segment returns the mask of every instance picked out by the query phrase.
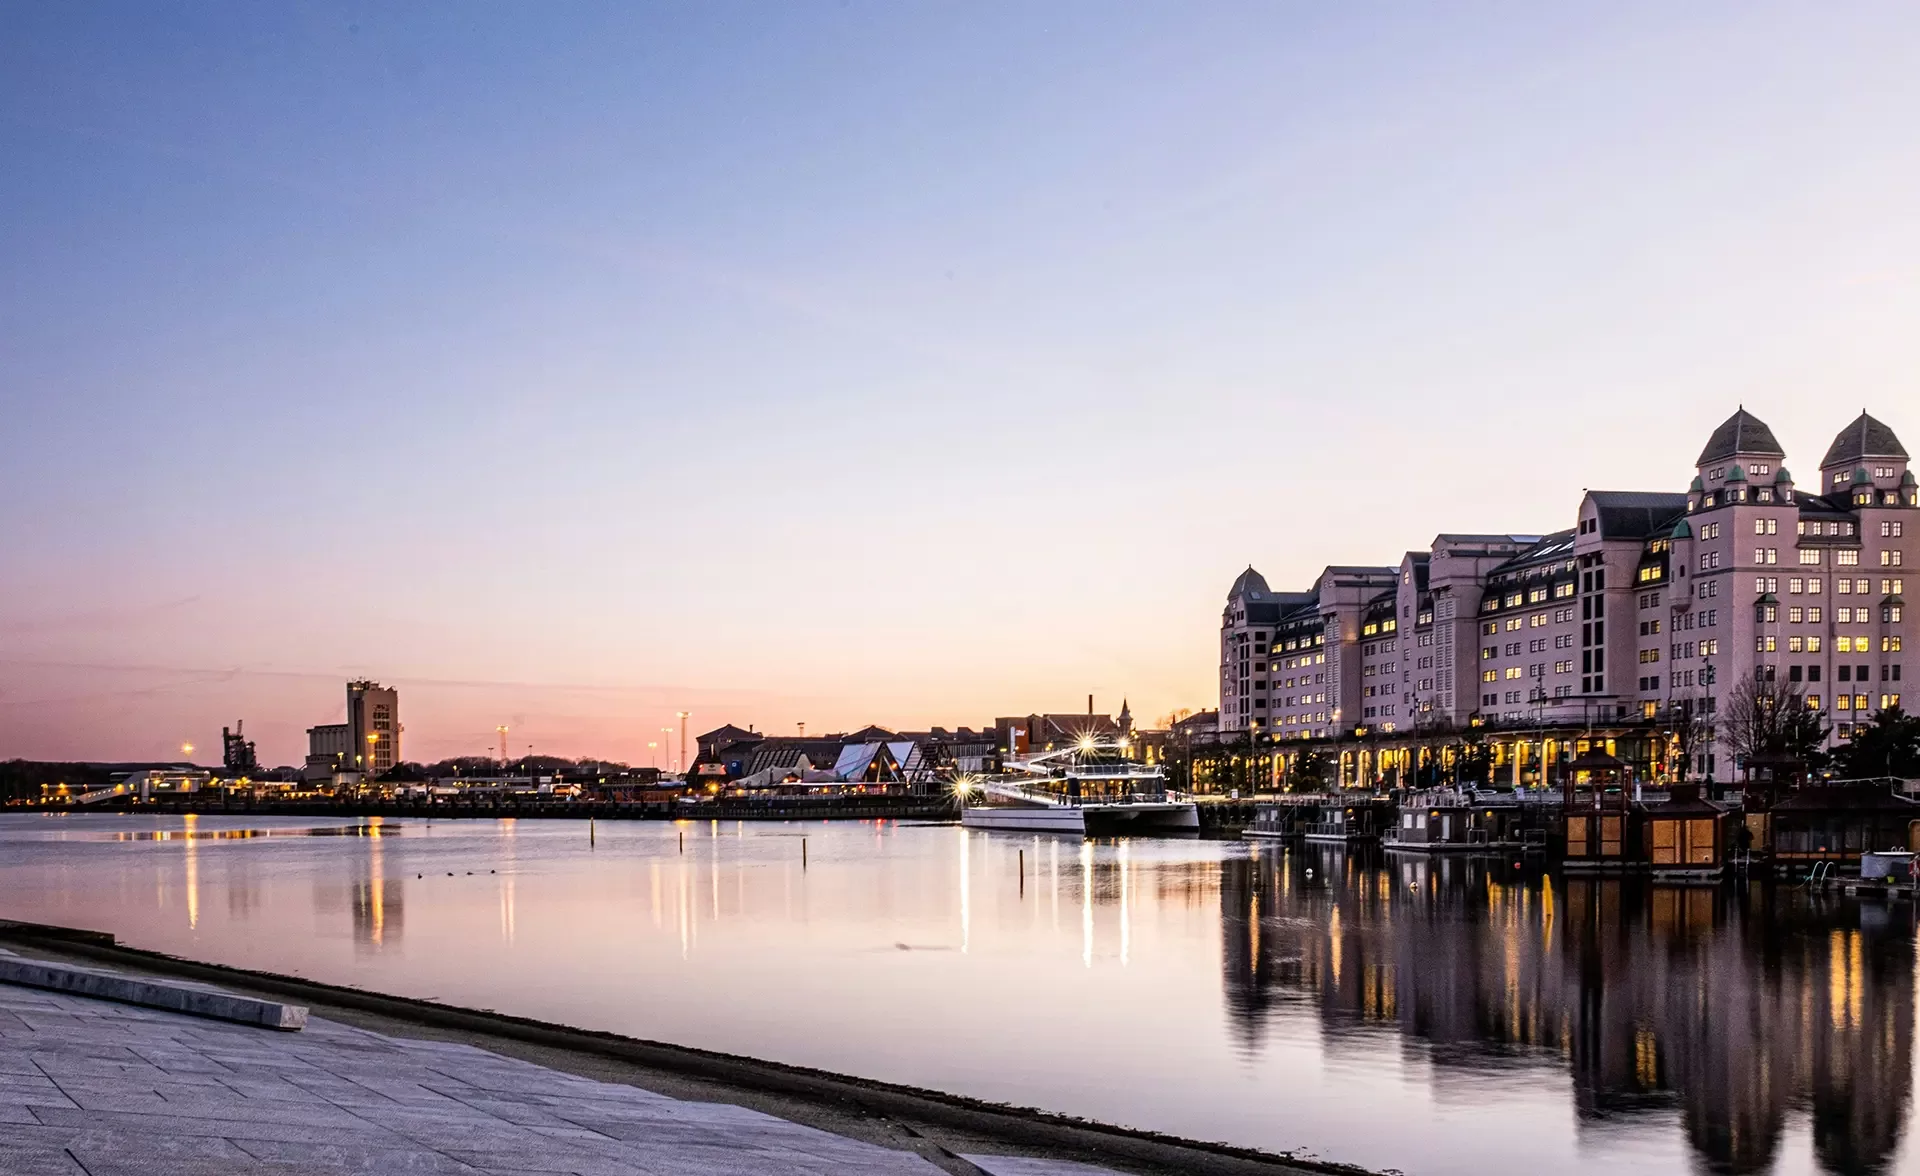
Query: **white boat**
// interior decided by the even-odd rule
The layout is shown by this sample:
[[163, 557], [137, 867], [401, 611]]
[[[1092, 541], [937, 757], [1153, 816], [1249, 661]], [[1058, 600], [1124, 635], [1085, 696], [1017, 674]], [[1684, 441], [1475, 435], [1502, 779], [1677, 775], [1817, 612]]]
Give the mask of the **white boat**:
[[1130, 760], [1125, 742], [1088, 739], [1067, 748], [1008, 761], [1001, 775], [956, 780], [955, 788], [962, 801], [962, 825], [969, 828], [1090, 835], [1137, 832], [1198, 831], [1199, 823], [1195, 804], [1169, 797], [1162, 768]]

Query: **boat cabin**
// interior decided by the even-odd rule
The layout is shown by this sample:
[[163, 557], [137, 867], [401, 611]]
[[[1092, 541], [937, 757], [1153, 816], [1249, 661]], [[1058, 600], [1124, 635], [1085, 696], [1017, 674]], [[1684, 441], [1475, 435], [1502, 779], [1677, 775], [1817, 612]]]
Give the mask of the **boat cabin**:
[[1527, 845], [1533, 815], [1519, 793], [1446, 787], [1411, 791], [1399, 804], [1397, 816], [1384, 833], [1383, 844], [1390, 849], [1424, 852], [1507, 850]]
[[1684, 783], [1671, 785], [1667, 802], [1644, 806], [1643, 823], [1647, 838], [1647, 861], [1656, 877], [1710, 879], [1719, 877], [1727, 865], [1729, 818], [1725, 808], [1702, 797], [1698, 784]]
[[1631, 799], [1632, 771], [1628, 764], [1596, 746], [1568, 763], [1563, 786], [1564, 869], [1576, 871], [1644, 869], [1647, 864], [1642, 808]]
[[1769, 815], [1772, 859], [1778, 864], [1810, 867], [1822, 860], [1845, 866], [1857, 865], [1868, 850], [1920, 849], [1920, 804], [1897, 791], [1890, 779], [1808, 784], [1775, 803]]

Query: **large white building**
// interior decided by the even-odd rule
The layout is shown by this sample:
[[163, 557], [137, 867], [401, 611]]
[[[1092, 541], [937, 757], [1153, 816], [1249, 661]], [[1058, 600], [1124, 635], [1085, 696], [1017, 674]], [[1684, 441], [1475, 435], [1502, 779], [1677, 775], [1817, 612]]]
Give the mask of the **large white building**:
[[305, 774], [309, 780], [321, 780], [339, 772], [368, 772], [384, 774], [401, 761], [401, 735], [403, 730], [398, 718], [397, 691], [366, 679], [347, 683], [346, 722], [308, 728], [309, 748]]
[[[1589, 491], [1569, 528], [1548, 535], [1444, 534], [1389, 566], [1327, 568], [1305, 592], [1274, 592], [1251, 567], [1234, 582], [1222, 617], [1220, 729], [1282, 743], [1311, 739], [1408, 741], [1424, 732], [1668, 727], [1689, 714], [1713, 715], [1732, 684], [1745, 676], [1792, 681], [1832, 722], [1836, 740], [1903, 696], [1905, 653], [1920, 624], [1905, 608], [1906, 569], [1920, 554], [1915, 476], [1893, 430], [1864, 413], [1835, 436], [1812, 488], [1796, 485], [1771, 430], [1742, 408], [1714, 431], [1699, 457], [1691, 486], [1680, 493]], [[1697, 750], [1696, 772], [1730, 771], [1723, 747]]]

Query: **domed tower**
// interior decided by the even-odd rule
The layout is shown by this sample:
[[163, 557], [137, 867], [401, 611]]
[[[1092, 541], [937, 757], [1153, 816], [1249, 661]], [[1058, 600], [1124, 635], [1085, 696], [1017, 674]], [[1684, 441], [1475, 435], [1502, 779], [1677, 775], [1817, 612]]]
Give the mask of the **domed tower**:
[[[1834, 499], [1837, 505], [1910, 505], [1902, 492], [1903, 481], [1908, 475], [1908, 453], [1888, 426], [1863, 412], [1836, 436], [1821, 463], [1821, 493]], [[1864, 495], [1867, 502], [1856, 501]]]
[[1785, 454], [1768, 425], [1741, 407], [1714, 431], [1696, 462], [1698, 476], [1706, 495], [1705, 505], [1721, 505], [1735, 501], [1747, 501], [1752, 485], [1771, 486], [1776, 465], [1784, 460]]
[[1273, 605], [1271, 591], [1263, 576], [1250, 566], [1232, 583], [1223, 613], [1221, 640], [1219, 729], [1223, 731], [1249, 730], [1266, 706], [1267, 693], [1266, 660], [1270, 627], [1277, 612]]

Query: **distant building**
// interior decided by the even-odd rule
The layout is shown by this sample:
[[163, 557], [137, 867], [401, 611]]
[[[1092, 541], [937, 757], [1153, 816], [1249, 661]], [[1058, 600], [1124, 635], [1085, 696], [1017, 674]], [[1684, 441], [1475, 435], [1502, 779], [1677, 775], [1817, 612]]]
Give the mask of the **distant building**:
[[364, 766], [377, 776], [391, 769], [401, 760], [401, 727], [398, 717], [397, 691], [368, 680], [348, 682], [347, 724], [351, 744], [357, 754], [367, 755]]
[[312, 784], [331, 780], [336, 773], [352, 769], [354, 765], [350, 729], [348, 723], [317, 725], [308, 729], [309, 749], [303, 772], [304, 778]]
[[254, 743], [243, 737], [243, 720], [237, 722], [231, 730], [223, 727], [222, 733], [223, 749], [223, 765], [228, 773], [243, 775], [250, 775], [260, 772]]
[[309, 727], [309, 749], [303, 774], [309, 782], [319, 782], [342, 772], [370, 771], [375, 775], [385, 773], [400, 762], [402, 727], [398, 718], [397, 691], [366, 679], [347, 683], [347, 722]]
[[920, 792], [952, 773], [983, 773], [999, 770], [999, 754], [994, 730], [965, 728], [899, 732], [877, 726], [818, 736], [773, 736], [729, 724], [698, 736], [699, 752], [688, 776], [690, 782], [738, 784], [750, 787], [775, 786], [782, 784], [896, 786]]
[[[1125, 732], [1122, 722], [1109, 715], [1088, 714], [1037, 714], [996, 718], [994, 726], [997, 747], [1006, 755], [1018, 756], [1067, 747], [1087, 738], [1117, 741]], [[1130, 715], [1126, 715], [1127, 727], [1131, 725]]]

